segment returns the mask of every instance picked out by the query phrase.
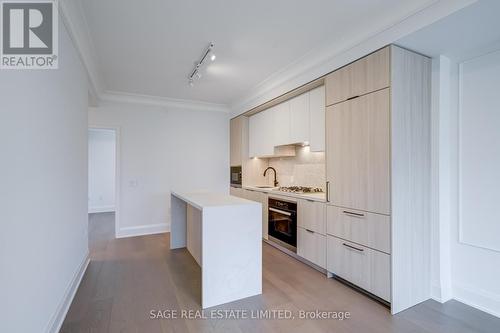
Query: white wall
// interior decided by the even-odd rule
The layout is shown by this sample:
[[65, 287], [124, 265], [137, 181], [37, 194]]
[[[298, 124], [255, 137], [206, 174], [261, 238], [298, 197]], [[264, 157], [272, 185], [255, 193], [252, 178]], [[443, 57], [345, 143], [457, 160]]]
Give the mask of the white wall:
[[[496, 206], [500, 201], [499, 186], [500, 173], [499, 160], [500, 135], [499, 102], [499, 62], [480, 62], [476, 68], [470, 67], [470, 74], [480, 80], [471, 80], [462, 87], [467, 101], [463, 106], [462, 130], [459, 128], [460, 104], [459, 65], [463, 62], [500, 50], [500, 24], [498, 18], [500, 2], [493, 0], [482, 0], [397, 42], [401, 45], [433, 57], [433, 182], [433, 224], [432, 235], [433, 253], [432, 257], [433, 297], [441, 301], [454, 298], [500, 317], [500, 254], [497, 243], [499, 221]], [[479, 81], [487, 77], [491, 82], [484, 85]], [[459, 234], [462, 221], [466, 226]], [[460, 168], [463, 172], [460, 180]], [[463, 186], [460, 192], [460, 182]]]
[[64, 301], [81, 266], [86, 263], [88, 253], [87, 220], [87, 94], [86, 74], [62, 23], [59, 24], [59, 70], [0, 70], [0, 173], [2, 177], [0, 192], [0, 332], [43, 332], [57, 329], [59, 314], [64, 315]]
[[440, 55], [432, 60], [432, 106], [431, 129], [432, 164], [431, 173], [431, 267], [431, 293], [432, 297], [442, 302], [446, 302], [452, 298], [451, 283], [451, 257], [450, 248], [451, 206], [452, 194], [450, 188], [451, 177], [450, 170], [452, 163], [450, 156], [452, 135], [451, 130], [450, 85], [450, 59]]
[[88, 134], [88, 167], [89, 177], [88, 181], [89, 213], [98, 212], [109, 212], [115, 210], [115, 141], [116, 139], [114, 130], [102, 129], [89, 129]]
[[[498, 189], [494, 189], [489, 185], [497, 183], [500, 176], [500, 170], [491, 168], [496, 162], [498, 166], [498, 153], [488, 154], [482, 154], [479, 159], [476, 153], [498, 148], [500, 144], [500, 119], [498, 115], [499, 109], [485, 109], [498, 104], [498, 95], [488, 93], [487, 89], [482, 91], [488, 95], [477, 95], [472, 109], [462, 110], [463, 118], [461, 131], [459, 128], [459, 118], [460, 114], [459, 65], [464, 59], [458, 59], [451, 64], [451, 126], [450, 165], [449, 174], [451, 179], [449, 189], [451, 196], [451, 228], [450, 232], [451, 272], [451, 284], [453, 297], [465, 303], [469, 304], [496, 315], [500, 316], [500, 252], [486, 246], [483, 248], [461, 241], [469, 236], [464, 234], [460, 239], [460, 219], [469, 219], [462, 222], [475, 224], [484, 229], [485, 207], [477, 201], [460, 204], [459, 197], [464, 195], [460, 191], [459, 185], [460, 177], [462, 183], [476, 184], [475, 190], [489, 205], [486, 209], [491, 211], [490, 217], [494, 217], [498, 208], [495, 204], [499, 203]], [[477, 150], [463, 149], [460, 157], [459, 152], [463, 143], [470, 144], [465, 140], [464, 135], [471, 137], [477, 142], [494, 133], [487, 128], [497, 128], [496, 140], [490, 141], [491, 146], [477, 145]], [[475, 75], [486, 76], [500, 65], [500, 61], [482, 63], [483, 68]], [[462, 173], [462, 178], [459, 174], [459, 169], [467, 165], [470, 167], [472, 161], [482, 168], [481, 174]], [[489, 114], [489, 126], [476, 126], [477, 122], [466, 121], [469, 116], [484, 117]], [[488, 227], [491, 233], [500, 222], [498, 219], [489, 219], [488, 222], [494, 224]], [[474, 56], [467, 55], [467, 59], [475, 58], [488, 52], [477, 49], [478, 53]], [[491, 91], [498, 93], [498, 77], [495, 86]], [[464, 89], [475, 89], [468, 85], [464, 85]], [[490, 178], [490, 182], [483, 183], [484, 178]], [[474, 210], [478, 213], [474, 216], [469, 213]], [[465, 107], [470, 108], [470, 100]], [[462, 232], [468, 232], [469, 228], [465, 228]], [[463, 215], [465, 208], [468, 214]], [[492, 189], [498, 194], [492, 194]], [[481, 219], [477, 224], [475, 219]], [[477, 233], [473, 236], [477, 239]]]
[[180, 191], [192, 191], [202, 189], [228, 193], [229, 175], [229, 118], [227, 113], [204, 111], [192, 111], [184, 109], [168, 109], [164, 107], [113, 103], [89, 109], [89, 126], [106, 126], [117, 127], [121, 130], [118, 142], [120, 152], [118, 160], [120, 170], [119, 217], [118, 236], [126, 236], [159, 232], [169, 230], [170, 218], [170, 191], [174, 189]]

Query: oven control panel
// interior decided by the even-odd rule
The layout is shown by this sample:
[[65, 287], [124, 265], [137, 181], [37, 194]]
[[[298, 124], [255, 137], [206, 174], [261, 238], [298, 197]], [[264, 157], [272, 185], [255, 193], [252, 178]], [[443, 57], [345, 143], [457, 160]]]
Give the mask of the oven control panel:
[[272, 207], [288, 211], [296, 212], [297, 208], [297, 203], [295, 202], [291, 202], [283, 200], [271, 198], [270, 197], [268, 203], [269, 207]]

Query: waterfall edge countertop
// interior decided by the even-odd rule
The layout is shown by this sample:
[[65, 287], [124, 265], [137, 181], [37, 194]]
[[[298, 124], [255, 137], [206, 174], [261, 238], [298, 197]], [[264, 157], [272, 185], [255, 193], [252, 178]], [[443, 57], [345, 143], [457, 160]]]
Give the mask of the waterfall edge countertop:
[[260, 203], [220, 193], [202, 192], [180, 193], [171, 191], [171, 219], [170, 246], [171, 250], [186, 248], [201, 268], [201, 297], [200, 304], [203, 309], [230, 302], [262, 293], [262, 204]]
[[219, 193], [207, 192], [197, 192], [183, 193], [172, 191], [172, 195], [180, 199], [181, 199], [200, 210], [207, 207], [223, 206], [244, 205], [249, 205], [256, 204], [256, 202], [245, 199]]

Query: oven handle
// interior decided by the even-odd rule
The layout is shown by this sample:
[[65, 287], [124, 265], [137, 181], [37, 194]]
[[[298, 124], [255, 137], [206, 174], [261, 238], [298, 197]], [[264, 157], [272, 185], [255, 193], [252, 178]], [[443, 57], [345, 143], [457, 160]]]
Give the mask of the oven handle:
[[291, 216], [292, 214], [292, 213], [280, 210], [270, 207], [269, 209], [268, 207], [269, 211], [271, 211], [282, 214], [287, 216]]

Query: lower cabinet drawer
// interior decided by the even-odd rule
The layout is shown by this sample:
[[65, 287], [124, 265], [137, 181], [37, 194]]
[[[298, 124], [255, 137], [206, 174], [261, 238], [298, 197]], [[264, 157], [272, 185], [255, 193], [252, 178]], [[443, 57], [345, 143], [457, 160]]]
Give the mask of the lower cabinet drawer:
[[390, 288], [390, 255], [329, 235], [327, 235], [327, 270], [348, 281], [389, 302], [391, 297]]
[[326, 236], [320, 234], [300, 227], [297, 227], [297, 254], [302, 257], [322, 268], [326, 268]]
[[327, 233], [331, 235], [357, 243], [386, 253], [390, 253], [391, 247], [391, 242], [390, 238], [391, 234], [390, 228], [391, 220], [390, 216], [372, 213], [328, 205], [327, 208]]
[[244, 194], [243, 191], [245, 191], [241, 188], [233, 187], [231, 185], [230, 190], [230, 195], [242, 198], [244, 198]]
[[324, 202], [312, 201], [304, 199], [299, 199], [297, 202], [297, 225], [305, 229], [308, 229], [321, 234], [326, 235], [326, 205]]

